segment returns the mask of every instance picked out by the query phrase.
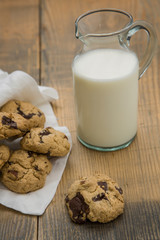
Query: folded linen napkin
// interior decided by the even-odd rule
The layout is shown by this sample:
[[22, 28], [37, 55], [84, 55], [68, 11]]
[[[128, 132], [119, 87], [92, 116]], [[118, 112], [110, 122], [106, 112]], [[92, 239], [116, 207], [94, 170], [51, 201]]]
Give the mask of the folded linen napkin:
[[[72, 146], [72, 142], [70, 133], [67, 127], [60, 127], [57, 122], [56, 117], [49, 102], [58, 99], [58, 94], [56, 90], [52, 88], [43, 86], [38, 86], [35, 80], [31, 76], [26, 73], [22, 71], [15, 71], [10, 74], [1, 70], [0, 71], [0, 107], [10, 100], [15, 99], [23, 101], [28, 101], [43, 111], [45, 115], [46, 119], [45, 127], [50, 126], [66, 134], [69, 140], [71, 146]], [[70, 152], [64, 157], [58, 158], [55, 160], [51, 160], [53, 167], [51, 173], [47, 177], [45, 186], [43, 188], [33, 192], [25, 194], [18, 194], [13, 192], [9, 190], [0, 182], [0, 204], [21, 212], [25, 214], [38, 215], [42, 215], [54, 196], [58, 185], [61, 178], [66, 165], [67, 160]], [[19, 149], [20, 145], [19, 143], [20, 139], [17, 139], [12, 142], [5, 140], [1, 142], [9, 145], [13, 149]]]

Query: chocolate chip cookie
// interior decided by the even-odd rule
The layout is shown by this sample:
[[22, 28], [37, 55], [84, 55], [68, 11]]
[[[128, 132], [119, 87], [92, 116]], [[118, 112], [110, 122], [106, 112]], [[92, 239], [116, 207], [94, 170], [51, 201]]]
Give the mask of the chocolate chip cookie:
[[14, 113], [12, 113], [0, 112], [0, 140], [3, 139], [7, 139], [13, 137], [19, 137], [24, 135], [30, 128], [30, 127], [27, 120], [22, 117], [21, 115]]
[[81, 179], [74, 182], [71, 186], [65, 199], [66, 204], [71, 218], [74, 222], [79, 223], [84, 223], [88, 219], [93, 222], [97, 221], [101, 223], [106, 223], [116, 218], [123, 213], [124, 205], [123, 192], [116, 182], [112, 180], [112, 179], [105, 175], [94, 175], [96, 176], [85, 177]]
[[8, 160], [10, 156], [10, 152], [9, 147], [4, 145], [0, 145], [0, 170], [3, 166]]
[[2, 178], [1, 180], [4, 185], [9, 189], [14, 192], [19, 193], [26, 193], [34, 191], [43, 187], [44, 186], [47, 174], [49, 174], [52, 168], [52, 165], [45, 155], [39, 155], [23, 150], [17, 150], [12, 153], [12, 154], [9, 160], [3, 167], [1, 170], [2, 172]]
[[35, 106], [28, 102], [21, 101], [17, 100], [11, 100], [6, 103], [6, 104], [1, 107], [0, 111], [3, 112], [12, 113], [16, 113], [20, 115], [23, 119], [27, 120], [29, 125], [29, 129], [33, 128], [34, 127], [44, 127], [45, 120], [45, 116], [43, 112]]
[[23, 149], [39, 153], [47, 154], [49, 156], [58, 156], [58, 157], [66, 155], [69, 152], [70, 146], [67, 136], [63, 133], [52, 128], [52, 127], [48, 127], [43, 129], [41, 128], [34, 128], [30, 130], [31, 131], [27, 133], [20, 142]]

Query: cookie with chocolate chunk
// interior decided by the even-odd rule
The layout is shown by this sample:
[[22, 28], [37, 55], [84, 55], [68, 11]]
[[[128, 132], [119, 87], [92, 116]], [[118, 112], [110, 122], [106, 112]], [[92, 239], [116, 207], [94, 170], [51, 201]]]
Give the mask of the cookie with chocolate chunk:
[[11, 100], [6, 103], [6, 104], [2, 106], [0, 110], [1, 112], [14, 113], [19, 114], [26, 122], [26, 120], [28, 121], [29, 129], [33, 128], [34, 127], [44, 127], [45, 120], [45, 116], [43, 112], [35, 106], [28, 102], [21, 101], [17, 100]]
[[0, 140], [3, 139], [7, 139], [13, 137], [20, 137], [24, 135], [30, 128], [30, 127], [27, 120], [24, 119], [21, 115], [14, 113], [12, 113], [0, 112]]
[[1, 180], [4, 185], [9, 189], [14, 192], [19, 193], [26, 193], [34, 191], [39, 189], [43, 187], [44, 186], [47, 174], [49, 174], [52, 168], [52, 165], [45, 155], [39, 155], [23, 150], [17, 150], [12, 153], [12, 154], [9, 160], [3, 167], [1, 170], [2, 172], [2, 178]]
[[124, 207], [124, 203], [123, 192], [121, 188], [119, 187], [117, 183], [107, 176], [100, 174], [102, 175], [97, 175], [83, 178], [74, 182], [69, 189], [68, 194], [65, 199], [66, 205], [68, 209], [70, 217], [74, 222], [79, 223], [84, 223], [87, 219], [93, 222], [97, 221], [101, 223], [106, 223], [113, 220], [123, 213]]
[[0, 145], [0, 170], [3, 166], [8, 160], [10, 156], [10, 151], [9, 147], [4, 145]]
[[49, 156], [58, 156], [58, 157], [66, 155], [69, 152], [70, 146], [67, 136], [63, 133], [59, 131], [58, 131], [51, 127], [48, 127], [43, 129], [41, 128], [34, 128], [29, 131], [23, 138], [20, 143], [21, 143], [22, 148], [26, 150], [35, 152], [40, 153], [46, 154]]

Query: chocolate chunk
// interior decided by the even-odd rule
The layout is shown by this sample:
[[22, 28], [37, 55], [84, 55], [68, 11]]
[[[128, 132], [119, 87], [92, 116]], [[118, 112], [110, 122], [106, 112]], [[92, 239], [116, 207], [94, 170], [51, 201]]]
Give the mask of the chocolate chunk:
[[116, 190], [121, 194], [123, 194], [123, 192], [122, 188], [119, 188], [115, 186]]
[[38, 134], [42, 136], [52, 134], [46, 129], [45, 129]]
[[34, 169], [37, 171], [39, 171], [37, 164], [36, 166], [35, 164]]
[[105, 193], [101, 193], [96, 196], [91, 199], [95, 202], [98, 201], [99, 201], [103, 200], [101, 199], [108, 200], [108, 199], [105, 195]]
[[26, 119], [28, 119], [33, 118], [31, 117], [37, 114], [33, 113], [25, 114], [20, 108], [20, 106], [18, 106], [17, 109], [18, 112], [16, 112]]
[[42, 114], [39, 110], [38, 112], [38, 116], [41, 117], [42, 115]]
[[[89, 207], [88, 204], [86, 204], [82, 195], [78, 192], [75, 197], [70, 200], [69, 201], [69, 207], [73, 214], [72, 219], [73, 217], [73, 221], [75, 221], [77, 223], [84, 223], [86, 221], [86, 217], [88, 214], [90, 210], [89, 211]], [[68, 202], [68, 199], [67, 200]]]
[[5, 116], [3, 116], [2, 119], [2, 123], [3, 125], [7, 125], [11, 127], [11, 128], [18, 129], [17, 127], [17, 123], [13, 121], [9, 118]]
[[13, 174], [17, 179], [18, 176], [18, 171], [14, 170], [8, 170], [8, 174], [9, 173]]
[[101, 181], [96, 183], [106, 192], [108, 190], [108, 186], [106, 182], [101, 182]]
[[43, 143], [43, 139], [42, 138], [43, 136], [51, 134], [46, 128], [45, 130], [44, 130], [39, 133], [40, 139], [40, 143]]

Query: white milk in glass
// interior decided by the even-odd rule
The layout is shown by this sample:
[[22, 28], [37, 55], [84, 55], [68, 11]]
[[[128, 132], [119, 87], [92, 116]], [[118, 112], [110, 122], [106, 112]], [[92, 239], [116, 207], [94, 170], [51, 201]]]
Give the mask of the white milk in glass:
[[73, 72], [76, 115], [77, 119], [77, 129], [79, 138], [89, 144], [101, 147], [112, 147], [124, 144], [131, 140], [136, 135], [137, 129], [137, 118], [138, 96], [139, 63], [136, 55], [132, 52], [115, 49], [95, 49], [87, 52], [75, 58], [73, 64], [72, 70]]

